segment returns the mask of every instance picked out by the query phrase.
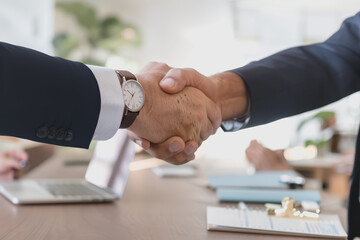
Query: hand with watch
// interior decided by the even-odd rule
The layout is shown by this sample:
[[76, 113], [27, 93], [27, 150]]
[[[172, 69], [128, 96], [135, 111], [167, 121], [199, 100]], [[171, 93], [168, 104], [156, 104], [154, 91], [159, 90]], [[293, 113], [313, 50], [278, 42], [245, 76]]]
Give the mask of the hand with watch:
[[[164, 64], [154, 62], [149, 64], [135, 76], [128, 72], [120, 71], [115, 71], [118, 75], [122, 88], [125, 106], [121, 128], [126, 128], [130, 131], [130, 135], [133, 140], [138, 142], [142, 140], [148, 143], [148, 147], [152, 146], [150, 153], [154, 156], [168, 161], [175, 164], [180, 164], [193, 159], [194, 155], [193, 153], [199, 145], [211, 135], [215, 133], [221, 122], [220, 105], [213, 101], [202, 92], [195, 88], [187, 88], [175, 94], [169, 94], [160, 89], [159, 83], [172, 68]], [[157, 144], [168, 141], [173, 141], [183, 143], [190, 142], [189, 148], [194, 149], [191, 154], [180, 153], [177, 157], [167, 158], [167, 154], [157, 148]], [[180, 149], [184, 147], [180, 145]]]
[[115, 70], [116, 73], [119, 79], [123, 94], [124, 104], [124, 111], [121, 123], [120, 128], [126, 128], [130, 127], [135, 120], [143, 106], [145, 101], [145, 94], [143, 89], [141, 85], [137, 80], [135, 75], [127, 71]]
[[[169, 71], [160, 83], [162, 90], [168, 93], [174, 94], [186, 89], [186, 86], [191, 86], [201, 90], [208, 97], [214, 101], [220, 107], [221, 111], [218, 116], [222, 121], [221, 126], [224, 131], [236, 131], [246, 126], [250, 118], [250, 103], [246, 87], [243, 81], [237, 74], [230, 72], [224, 72], [208, 77], [201, 74], [195, 70], [187, 68], [188, 69], [170, 69]], [[179, 163], [184, 163], [194, 158], [194, 153], [199, 145], [193, 141], [184, 141], [182, 138], [175, 135], [163, 142], [158, 144], [151, 143], [150, 139], [142, 138], [134, 134], [129, 136], [151, 154], [161, 156], [161, 158], [170, 161], [175, 161]], [[220, 123], [214, 127], [219, 127]]]

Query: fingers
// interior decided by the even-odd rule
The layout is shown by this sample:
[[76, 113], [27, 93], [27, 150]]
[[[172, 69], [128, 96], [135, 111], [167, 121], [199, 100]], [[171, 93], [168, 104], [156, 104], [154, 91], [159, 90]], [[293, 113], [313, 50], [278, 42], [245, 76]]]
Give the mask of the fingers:
[[1, 167], [0, 168], [2, 173], [7, 172], [13, 169], [17, 169], [19, 170], [25, 167], [26, 163], [28, 160], [28, 156], [26, 152], [19, 150], [12, 150], [4, 152], [0, 156], [0, 163]]
[[198, 146], [195, 142], [190, 142], [185, 144], [183, 140], [180, 137], [174, 136], [161, 143], [157, 144], [151, 144], [151, 147], [146, 151], [155, 157], [162, 159], [170, 163], [178, 165], [183, 164], [195, 158], [194, 152], [197, 150]]
[[212, 130], [211, 135], [215, 134], [217, 130], [220, 126], [222, 121], [221, 109], [220, 106], [212, 102], [208, 104], [207, 107], [206, 112], [207, 110], [208, 121], [210, 122], [212, 126]]
[[200, 140], [197, 142], [200, 144], [208, 138], [213, 134], [214, 134], [215, 129], [210, 120], [207, 118], [205, 122], [201, 123], [200, 136]]
[[14, 172], [14, 170], [19, 170], [25, 167], [23, 160], [16, 159], [12, 158], [7, 158], [3, 156], [1, 157], [0, 158], [0, 178], [3, 179], [8, 179], [8, 178], [4, 176], [11, 176], [13, 175], [9, 173], [11, 172]]
[[15, 174], [15, 170], [19, 170], [25, 167], [26, 163], [28, 160], [28, 155], [24, 151], [18, 150], [10, 150], [12, 151], [7, 151], [1, 154], [0, 155], [0, 178], [4, 180], [11, 180], [14, 178]]
[[9, 150], [11, 151], [4, 152], [4, 156], [7, 158], [11, 158], [15, 160], [22, 160], [26, 161], [28, 160], [28, 156], [26, 152], [19, 150]]
[[206, 95], [211, 98], [214, 97], [215, 91], [214, 85], [210, 83], [208, 78], [200, 73], [193, 69], [187, 68], [182, 69], [178, 68], [174, 68], [168, 71], [168, 72], [160, 82], [160, 86], [165, 92], [170, 93], [177, 93], [184, 89], [187, 86], [191, 86], [196, 88], [202, 91]]
[[283, 155], [283, 150], [278, 150], [274, 151], [269, 149], [265, 147], [256, 141], [254, 139], [250, 144], [250, 145], [246, 150], [246, 155], [249, 162], [254, 165], [255, 169], [259, 171], [266, 170], [284, 170], [291, 169]]
[[158, 71], [164, 72], [164, 74], [168, 72], [168, 71], [172, 68], [167, 65], [168, 64], [153, 61], [146, 64], [145, 67], [142, 68], [139, 73], [145, 73], [150, 72], [155, 70]]
[[179, 137], [175, 136], [173, 136], [161, 143], [157, 144], [151, 144], [150, 148], [146, 151], [148, 152], [155, 157], [165, 160], [170, 158], [176, 155], [181, 152], [185, 149], [185, 144], [183, 140]]
[[263, 153], [263, 147], [258, 141], [254, 140], [253, 139], [250, 143], [249, 147], [245, 150], [246, 155], [249, 162], [254, 165], [255, 169], [258, 170], [260, 169], [262, 164], [266, 164], [266, 160], [264, 160], [262, 155]]
[[[134, 124], [133, 130], [136, 134], [129, 132], [130, 139], [134, 141], [152, 155], [158, 158], [163, 159], [174, 164], [182, 164], [195, 158], [194, 152], [195, 152], [203, 140], [207, 139], [211, 135], [215, 133], [221, 122], [221, 110], [210, 96], [216, 96], [215, 86], [213, 81], [211, 81], [205, 76], [193, 69], [173, 69], [164, 63], [151, 62], [143, 68], [140, 75], [144, 78], [150, 79], [149, 72], [154, 74], [161, 79], [160, 85], [167, 93], [175, 93], [180, 91], [187, 86], [191, 86], [196, 88], [204, 93], [203, 99], [198, 101], [207, 101], [205, 105], [204, 102], [198, 105], [201, 106], [201, 115], [196, 119], [191, 119], [184, 123], [183, 126], [193, 126], [193, 131], [188, 130], [190, 137], [186, 135], [184, 129], [171, 128], [165, 129], [163, 135], [160, 134], [167, 123], [157, 124], [160, 126], [158, 130], [155, 128], [151, 129], [147, 132], [148, 128], [144, 130], [144, 124], [136, 129]], [[182, 111], [175, 108], [173, 112], [178, 113], [173, 115], [173, 121], [169, 121], [179, 127], [182, 122], [179, 118]], [[153, 91], [147, 91], [156, 96], [165, 96], [170, 98], [170, 95], [167, 95], [158, 88], [148, 87]], [[190, 102], [195, 102], [198, 100], [195, 96], [189, 95]], [[192, 141], [185, 144], [187, 139], [196, 139], [197, 142]], [[183, 140], [179, 137], [173, 137], [167, 138], [172, 135], [182, 136]], [[175, 99], [179, 96], [172, 96], [177, 107]], [[191, 125], [192, 121], [197, 121], [195, 124]], [[154, 93], [159, 90], [161, 91], [157, 94]], [[171, 100], [165, 103], [171, 104]], [[180, 104], [181, 108], [187, 108]], [[170, 132], [174, 129], [178, 132]], [[161, 99], [160, 103], [165, 102]], [[160, 74], [164, 72], [164, 76]], [[148, 99], [156, 99], [156, 97]], [[154, 106], [149, 104], [146, 106]], [[179, 104], [179, 99], [176, 100]], [[196, 111], [190, 111], [196, 113]], [[156, 144], [150, 142], [156, 142]]]
[[201, 74], [195, 70], [190, 68], [172, 68], [160, 82], [160, 87], [165, 91], [169, 93], [176, 93], [181, 91], [187, 86], [191, 86], [196, 88], [203, 92], [206, 96], [213, 100], [208, 102], [206, 110], [209, 122], [203, 125], [200, 132], [200, 137], [202, 141], [206, 140], [210, 136], [216, 132], [221, 123], [222, 119], [220, 106], [218, 106], [213, 102], [216, 98], [216, 88], [214, 84], [205, 76]]
[[15, 178], [15, 172], [13, 169], [4, 174], [1, 174], [0, 177], [1, 180], [9, 180], [7, 181], [12, 180]]
[[147, 140], [143, 138], [139, 137], [134, 133], [128, 130], [128, 135], [130, 139], [141, 147], [146, 150], [150, 148], [150, 142]]
[[2, 162], [1, 164], [3, 165], [2, 169], [3, 171], [1, 172], [7, 172], [13, 169], [15, 169], [19, 170], [23, 168], [24, 166], [20, 161], [12, 158], [6, 158], [1, 160]]
[[[144, 139], [141, 140], [141, 143], [147, 142], [149, 145], [148, 147], [144, 148], [148, 153], [155, 157], [166, 161], [172, 164], [178, 165], [186, 163], [194, 159], [195, 157], [195, 153], [198, 148], [198, 144], [194, 141], [190, 141], [185, 144], [183, 140], [179, 137], [174, 136], [161, 143], [157, 144], [150, 143]], [[133, 133], [129, 131], [129, 138], [137, 143], [141, 146], [144, 144], [139, 144], [139, 138]]]
[[169, 154], [167, 158], [163, 160], [175, 165], [179, 165], [184, 164], [190, 161], [195, 159], [195, 152], [198, 148], [198, 144], [197, 143], [193, 141], [190, 141], [185, 144], [185, 148], [184, 151], [176, 152], [178, 153]]

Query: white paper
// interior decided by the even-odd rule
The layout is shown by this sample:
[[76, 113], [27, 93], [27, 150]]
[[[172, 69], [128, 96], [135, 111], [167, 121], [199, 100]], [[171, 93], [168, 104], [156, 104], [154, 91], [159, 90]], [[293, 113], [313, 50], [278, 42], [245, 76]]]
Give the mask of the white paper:
[[207, 222], [209, 230], [222, 230], [246, 232], [254, 232], [272, 234], [301, 235], [324, 237], [331, 237], [346, 238], [347, 236], [337, 215], [328, 215], [320, 214], [320, 218], [318, 220], [272, 217], [274, 216], [267, 216], [266, 211], [262, 210], [239, 209], [235, 208], [211, 207], [207, 207]]

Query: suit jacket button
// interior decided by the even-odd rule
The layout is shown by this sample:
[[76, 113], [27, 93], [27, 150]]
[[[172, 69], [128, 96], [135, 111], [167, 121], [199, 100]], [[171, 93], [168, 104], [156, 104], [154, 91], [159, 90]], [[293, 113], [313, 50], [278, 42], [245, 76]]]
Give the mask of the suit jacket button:
[[56, 128], [55, 127], [51, 127], [49, 130], [49, 132], [47, 138], [50, 139], [55, 139], [56, 133]]
[[63, 139], [64, 141], [65, 135], [65, 130], [62, 128], [61, 128], [57, 130], [56, 135], [56, 140], [62, 141]]
[[48, 127], [43, 126], [45, 127], [40, 127], [37, 131], [36, 136], [39, 138], [46, 138], [48, 136], [49, 132], [49, 131]]
[[67, 130], [65, 133], [65, 139], [63, 140], [67, 141], [71, 141], [73, 138], [73, 131], [71, 130]]

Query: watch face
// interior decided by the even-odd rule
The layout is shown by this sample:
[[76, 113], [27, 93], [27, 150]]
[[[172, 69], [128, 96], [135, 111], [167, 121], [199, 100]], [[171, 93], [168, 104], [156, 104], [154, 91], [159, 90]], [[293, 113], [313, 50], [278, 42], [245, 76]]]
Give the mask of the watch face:
[[125, 82], [122, 84], [123, 90], [124, 102], [130, 111], [134, 112], [138, 112], [143, 107], [144, 103], [144, 98], [145, 98], [143, 89], [141, 85], [138, 81], [133, 80], [129, 80]]

